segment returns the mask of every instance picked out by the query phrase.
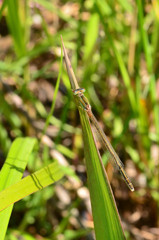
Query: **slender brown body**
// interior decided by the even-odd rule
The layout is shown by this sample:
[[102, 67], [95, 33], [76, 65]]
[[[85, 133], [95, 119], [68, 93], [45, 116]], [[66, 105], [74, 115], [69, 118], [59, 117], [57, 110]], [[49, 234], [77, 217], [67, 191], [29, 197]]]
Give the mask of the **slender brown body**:
[[126, 183], [131, 191], [135, 191], [134, 190], [133, 184], [130, 181], [124, 169], [124, 165], [123, 164], [119, 158], [117, 154], [109, 141], [107, 137], [103, 131], [100, 127], [97, 120], [96, 119], [93, 113], [92, 114], [91, 106], [88, 101], [86, 97], [84, 96], [83, 92], [85, 92], [85, 89], [81, 88], [73, 91], [74, 93], [79, 99], [80, 104], [82, 108], [86, 111], [88, 116], [91, 121], [91, 122], [95, 127], [97, 131], [98, 135], [98, 139], [101, 141], [102, 147], [106, 150], [108, 150], [111, 155], [112, 158], [114, 163], [117, 167]]

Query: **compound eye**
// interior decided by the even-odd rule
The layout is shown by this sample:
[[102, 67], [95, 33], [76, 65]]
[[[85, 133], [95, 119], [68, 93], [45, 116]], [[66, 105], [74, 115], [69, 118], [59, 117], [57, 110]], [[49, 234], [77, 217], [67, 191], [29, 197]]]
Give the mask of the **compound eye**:
[[83, 88], [81, 88], [81, 92], [85, 92], [86, 90]]
[[81, 88], [73, 90], [73, 94], [75, 95], [79, 95], [81, 93], [85, 92], [85, 89], [84, 88]]

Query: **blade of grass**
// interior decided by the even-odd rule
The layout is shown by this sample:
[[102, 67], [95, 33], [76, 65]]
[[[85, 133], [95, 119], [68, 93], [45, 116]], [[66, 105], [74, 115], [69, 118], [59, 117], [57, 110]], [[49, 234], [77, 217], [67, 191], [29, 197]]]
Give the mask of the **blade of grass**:
[[98, 151], [96, 147], [95, 139], [94, 139], [91, 128], [90, 123], [86, 114], [81, 108], [79, 108], [82, 127], [83, 131], [84, 145], [85, 158], [87, 170], [88, 184], [90, 193], [94, 224], [95, 232], [97, 240], [106, 239], [112, 240], [116, 239], [120, 240], [121, 239], [125, 239], [123, 231], [118, 213], [114, 199], [107, 176]]
[[153, 64], [153, 68], [156, 75], [158, 76], [158, 63], [159, 65], [158, 57], [159, 45], [158, 47], [159, 31], [159, 16], [158, 11], [159, 7], [159, 3], [158, 1], [154, 1], [152, 2], [154, 17], [154, 21], [152, 34], [152, 38], [153, 54], [153, 61], [152, 59]]
[[90, 18], [88, 23], [87, 30], [85, 37], [85, 46], [84, 57], [83, 57], [85, 62], [86, 61], [87, 61], [91, 55], [92, 52], [94, 47], [95, 47], [95, 44], [98, 36], [99, 26], [99, 17], [97, 13], [93, 13], [95, 14], [92, 14]]
[[61, 57], [60, 64], [60, 68], [57, 81], [56, 84], [55, 90], [54, 93], [52, 102], [51, 109], [46, 120], [42, 135], [43, 136], [46, 132], [48, 126], [50, 122], [51, 117], [53, 114], [55, 106], [57, 95], [59, 87], [60, 81], [61, 76], [62, 72], [63, 56], [62, 53], [62, 44], [61, 47]]
[[64, 175], [64, 173], [60, 165], [55, 161], [47, 166], [24, 178], [20, 181], [14, 184], [6, 189], [0, 193], [0, 211], [1, 211], [13, 203], [14, 203], [25, 197], [44, 188], [49, 185], [61, 179]]
[[23, 56], [26, 52], [26, 43], [24, 39], [25, 39], [24, 29], [21, 24], [19, 13], [20, 8], [19, 7], [20, 2], [16, 0], [15, 1], [9, 0], [7, 2], [8, 8], [8, 12], [7, 17], [8, 25], [10, 29], [14, 41], [14, 45], [15, 47], [16, 53], [18, 57]]
[[[27, 2], [28, 1], [19, 1], [15, 0], [14, 3], [12, 0], [8, 0], [7, 2], [8, 8], [8, 13], [6, 17], [9, 29], [10, 29], [11, 35], [13, 39], [14, 46], [15, 52], [18, 58], [22, 58], [21, 57], [26, 55], [27, 53], [27, 49], [29, 38], [30, 38], [28, 14], [29, 12], [29, 8]], [[30, 80], [30, 70], [28, 65], [25, 65], [23, 69], [23, 79], [25, 83], [29, 82]]]
[[[106, 239], [125, 239], [120, 220], [114, 199], [103, 165], [98, 151], [96, 145], [95, 140], [93, 136], [88, 117], [85, 111], [80, 108], [80, 104], [77, 99], [75, 95], [75, 100], [77, 105], [79, 109], [82, 126], [84, 139], [84, 150], [85, 154], [88, 180], [88, 184], [90, 193], [92, 208], [94, 223], [96, 238], [97, 240]], [[64, 52], [65, 60], [71, 85], [73, 89], [78, 84], [70, 62], [68, 58], [66, 50], [63, 43], [63, 48]], [[75, 83], [71, 82], [75, 79]]]
[[[34, 146], [35, 146], [36, 140], [31, 138], [17, 138], [13, 143], [10, 149], [9, 153], [0, 173], [0, 191], [1, 191], [15, 183], [19, 181], [21, 178], [26, 167], [29, 157], [29, 156], [32, 151]], [[13, 205], [11, 205], [11, 206], [0, 213], [0, 221], [1, 225], [0, 232], [0, 240], [3, 240], [5, 236], [8, 224], [13, 207]]]

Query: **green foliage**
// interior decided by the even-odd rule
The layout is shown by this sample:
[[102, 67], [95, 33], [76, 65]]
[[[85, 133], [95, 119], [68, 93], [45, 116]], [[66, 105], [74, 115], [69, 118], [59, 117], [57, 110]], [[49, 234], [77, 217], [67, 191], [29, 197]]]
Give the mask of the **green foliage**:
[[[16, 139], [14, 143], [13, 143], [8, 155], [5, 163], [0, 173], [0, 189], [1, 191], [12, 185], [20, 180], [26, 167], [27, 163], [29, 159], [29, 156], [32, 151], [35, 144], [35, 139], [28, 138], [22, 139], [24, 138], [19, 138], [17, 139]], [[9, 220], [13, 207], [13, 205], [12, 205], [0, 213], [0, 220], [1, 224], [0, 233], [0, 239], [4, 239], [4, 238], [7, 228]], [[7, 198], [9, 197], [8, 195]], [[14, 202], [9, 202], [12, 203]]]
[[[94, 13], [96, 14], [92, 14], [90, 19], [89, 20], [87, 28], [87, 33], [85, 37], [85, 44], [84, 57], [83, 57], [86, 62], [90, 57], [92, 52], [93, 52], [93, 47], [94, 49], [96, 42], [97, 37], [98, 39], [99, 23], [99, 18], [98, 14]], [[91, 39], [90, 37], [91, 35]]]
[[25, 13], [22, 11], [26, 8], [22, 8], [22, 7], [21, 3], [17, 0], [13, 1], [9, 0], [7, 2], [8, 12], [7, 17], [8, 25], [14, 41], [15, 50], [17, 54], [18, 57], [23, 56], [26, 52], [26, 42], [25, 35], [24, 26], [21, 25], [22, 21], [23, 20], [24, 20], [26, 16], [23, 16], [23, 19], [20, 19], [19, 12], [21, 8], [21, 14]]
[[[156, 206], [159, 200], [158, 187], [158, 179], [159, 175], [158, 166], [159, 122], [158, 86], [159, 68], [158, 50], [159, 28], [159, 1], [107, 1], [103, 0], [71, 1], [55, 1], [39, 0], [31, 1], [5, 0], [1, 2], [0, 17], [1, 22], [0, 81], [0, 159], [5, 159], [13, 141], [17, 137], [34, 137], [42, 140], [35, 155], [27, 160], [27, 171], [33, 173], [39, 170], [44, 171], [44, 165], [52, 166], [52, 154], [56, 153], [60, 160], [64, 158], [65, 166], [65, 174], [79, 180], [70, 165], [78, 172], [78, 166], [83, 167], [83, 151], [79, 119], [76, 114], [76, 108], [73, 103], [67, 74], [62, 69], [62, 57], [60, 61], [60, 35], [62, 35], [72, 63], [73, 69], [76, 69], [76, 74], [80, 86], [86, 88], [86, 93], [95, 115], [103, 124], [104, 129], [126, 166], [132, 168], [132, 180], [135, 186], [136, 192], [128, 197], [131, 205], [124, 215], [122, 207], [119, 212], [125, 216], [141, 216], [140, 223], [141, 225], [143, 213], [135, 209], [144, 209], [151, 223], [151, 216], [148, 211], [157, 212], [156, 208], [147, 207], [144, 200], [150, 197], [151, 206]], [[75, 227], [72, 223], [70, 209], [75, 207], [72, 203], [68, 211], [66, 206], [62, 209], [52, 210], [56, 220], [48, 223], [47, 214], [47, 204], [52, 196], [57, 197], [55, 190], [52, 186], [26, 197], [15, 205], [15, 214], [24, 216], [16, 225], [10, 222], [14, 229], [8, 228], [6, 239], [25, 237], [26, 239], [33, 238], [30, 234], [26, 234], [30, 226], [35, 230], [33, 236], [48, 237], [71, 239], [76, 239], [89, 234], [90, 229], [83, 230], [83, 226]], [[93, 146], [91, 132], [85, 118], [81, 112], [85, 131], [89, 131], [84, 144], [85, 154], [90, 148], [93, 155], [99, 156]], [[117, 191], [125, 191], [117, 176], [111, 180], [119, 206], [123, 199], [118, 199]], [[72, 201], [72, 196], [76, 196], [77, 189], [69, 189], [70, 183], [68, 179], [65, 186]], [[95, 172], [96, 180], [102, 177], [103, 169], [100, 175], [96, 168]], [[133, 234], [133, 228], [127, 228], [129, 240]], [[51, 98], [46, 90], [49, 82], [49, 91], [53, 87]], [[80, 212], [81, 206], [78, 200], [75, 208]], [[100, 187], [96, 185], [91, 191], [99, 191]], [[104, 214], [100, 208], [106, 208], [102, 200], [99, 210]], [[88, 169], [94, 165], [87, 160]], [[56, 228], [52, 234], [52, 225]], [[28, 145], [28, 152], [33, 143]], [[59, 85], [60, 76], [63, 81]], [[86, 146], [90, 140], [91, 146]], [[44, 84], [40, 85], [44, 79]], [[132, 220], [131, 225], [135, 224]], [[105, 186], [103, 191], [105, 195]], [[6, 223], [9, 218], [9, 212]]]
[[[94, 225], [96, 237], [97, 240], [109, 238], [107, 239], [125, 239], [118, 214], [117, 210], [109, 183], [100, 155], [97, 149], [97, 145], [94, 138], [88, 116], [86, 112], [80, 104], [78, 97], [75, 94], [75, 101], [80, 113], [81, 120], [83, 132], [85, 157], [87, 170], [88, 182], [90, 193], [92, 209], [94, 221]], [[63, 43], [63, 48], [65, 60], [66, 65], [72, 90], [74, 90], [74, 85], [79, 89], [78, 84], [70, 62], [65, 48]]]
[[91, 202], [94, 221], [94, 226], [97, 240], [104, 239], [125, 239], [121, 225], [120, 220], [114, 199], [104, 167], [95, 143], [91, 128], [90, 123], [87, 116], [85, 112], [79, 108], [80, 112], [81, 121], [83, 130], [84, 143], [85, 147], [85, 158], [87, 170], [88, 178], [88, 184], [90, 192]]
[[18, 201], [26, 196], [27, 196], [42, 189], [47, 186], [57, 181], [63, 177], [63, 172], [61, 168], [60, 170], [60, 165], [56, 162], [54, 162], [30, 175], [26, 177], [20, 181], [10, 187], [9, 187], [0, 194], [0, 211], [9, 206], [9, 205]]

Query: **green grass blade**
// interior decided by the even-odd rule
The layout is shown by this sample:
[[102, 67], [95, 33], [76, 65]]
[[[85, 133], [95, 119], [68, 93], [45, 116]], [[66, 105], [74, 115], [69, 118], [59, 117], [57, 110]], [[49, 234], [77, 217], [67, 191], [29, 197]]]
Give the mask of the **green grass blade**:
[[98, 36], [99, 26], [99, 17], [97, 13], [93, 13], [95, 14], [92, 14], [90, 18], [88, 23], [87, 30], [85, 38], [85, 46], [84, 57], [83, 57], [85, 61], [88, 60], [91, 55], [92, 52], [96, 42]]
[[152, 73], [152, 67], [153, 63], [152, 62], [151, 49], [148, 38], [149, 38], [147, 32], [146, 30], [145, 32], [144, 21], [143, 5], [142, 1], [138, 0], [137, 1], [138, 12], [138, 16], [140, 27], [140, 33], [142, 40], [144, 50], [145, 54], [146, 62], [149, 73]]
[[92, 134], [90, 123], [85, 112], [80, 108], [79, 108], [82, 126], [83, 130], [84, 144], [85, 158], [87, 170], [88, 184], [90, 193], [92, 208], [96, 238], [97, 240], [106, 239], [112, 240], [116, 239], [120, 240], [125, 239], [120, 220], [112, 192], [101, 160], [98, 150], [97, 150], [94, 138]]
[[[36, 140], [32, 138], [17, 138], [13, 143], [10, 150], [6, 160], [4, 164], [0, 173], [0, 191], [1, 191], [15, 183], [19, 181], [21, 178], [26, 167], [29, 157], [30, 153], [31, 153], [36, 142]], [[0, 240], [4, 239], [10, 216], [12, 211], [13, 205], [10, 206], [10, 207], [6, 209], [1, 213], [0, 214], [0, 221], [1, 225], [0, 232]]]
[[21, 24], [19, 13], [20, 9], [22, 11], [19, 5], [20, 3], [20, 2], [16, 0], [12, 1], [13, 0], [8, 0], [7, 2], [8, 8], [8, 12], [7, 17], [8, 25], [12, 35], [14, 42], [15, 50], [18, 57], [23, 56], [26, 52], [25, 34], [24, 29]]
[[[96, 146], [95, 140], [93, 136], [92, 131], [88, 117], [85, 110], [81, 108], [77, 97], [74, 95], [76, 103], [79, 109], [81, 120], [83, 132], [84, 140], [84, 147], [86, 163], [87, 170], [88, 182], [90, 193], [92, 208], [94, 223], [96, 238], [97, 240], [106, 239], [112, 240], [116, 239], [120, 240], [125, 239], [120, 220], [112, 192], [102, 162], [101, 158]], [[76, 85], [76, 78], [74, 73], [70, 62], [68, 58], [66, 50], [63, 43], [64, 55], [69, 77], [72, 88]], [[75, 83], [72, 82], [75, 78]]]
[[[58, 78], [57, 80], [55, 89], [52, 101], [51, 109], [46, 120], [45, 125], [43, 131], [43, 135], [45, 134], [48, 126], [50, 122], [51, 117], [53, 114], [55, 106], [57, 95], [59, 87], [60, 81], [61, 76], [62, 72], [63, 56], [62, 54], [61, 55], [60, 66], [59, 75], [58, 73]], [[61, 46], [61, 53], [62, 53], [62, 44]]]
[[18, 181], [22, 176], [28, 161], [29, 156], [32, 151], [34, 146], [36, 142], [36, 139], [27, 137], [28, 138], [17, 138], [13, 143], [9, 152], [6, 160], [4, 164], [0, 173], [0, 191], [1, 191], [7, 187], [8, 187]]
[[9, 187], [0, 193], [0, 211], [9, 206], [9, 205], [18, 201], [26, 196], [27, 196], [42, 189], [47, 186], [59, 180], [64, 176], [64, 172], [58, 163], [58, 162], [55, 161], [47, 166], [24, 178], [20, 181], [13, 185]]

